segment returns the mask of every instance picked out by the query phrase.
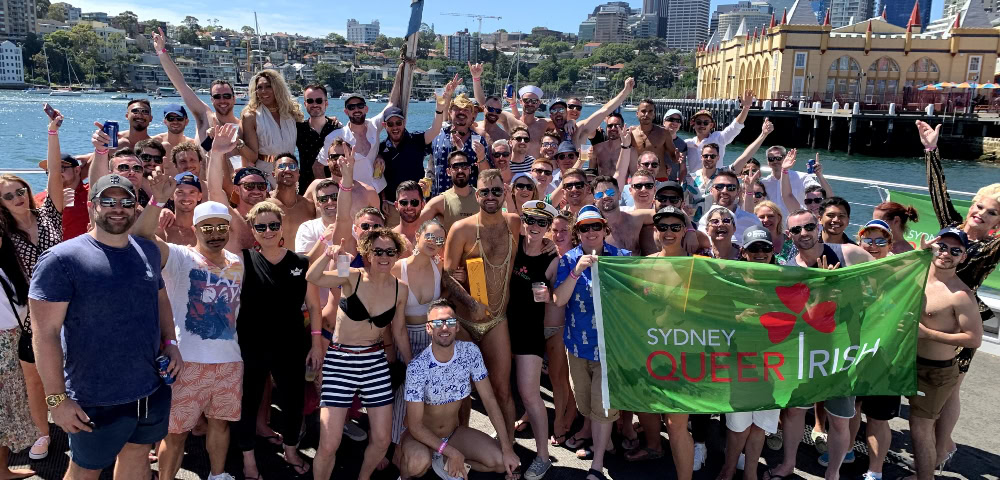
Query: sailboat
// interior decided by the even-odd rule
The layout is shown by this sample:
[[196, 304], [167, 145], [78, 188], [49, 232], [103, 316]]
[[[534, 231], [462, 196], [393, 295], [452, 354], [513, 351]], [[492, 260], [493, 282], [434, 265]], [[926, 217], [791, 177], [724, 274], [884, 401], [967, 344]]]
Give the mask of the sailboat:
[[43, 43], [43, 53], [45, 57], [48, 83], [48, 86], [43, 88], [35, 87], [27, 89], [23, 92], [30, 94], [48, 95], [52, 92], [51, 85], [51, 73], [49, 67], [47, 54], [45, 51], [45, 46]]
[[[94, 94], [100, 94], [104, 93], [103, 89], [99, 88], [96, 84], [92, 83], [90, 86], [82, 90], [83, 94], [93, 95]], [[96, 79], [96, 68], [92, 68], [92, 79]]]
[[[51, 96], [82, 96], [82, 92], [78, 91], [73, 91], [71, 87], [67, 86], [69, 87], [52, 90], [49, 94]], [[66, 56], [68, 75], [67, 79], [70, 86], [72, 83], [72, 68], [69, 55]]]

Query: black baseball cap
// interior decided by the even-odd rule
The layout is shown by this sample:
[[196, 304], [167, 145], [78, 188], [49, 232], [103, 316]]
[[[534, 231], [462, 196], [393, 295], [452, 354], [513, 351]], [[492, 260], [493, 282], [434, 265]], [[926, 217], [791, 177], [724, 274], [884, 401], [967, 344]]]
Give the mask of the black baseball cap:
[[655, 193], [657, 194], [664, 190], [673, 190], [679, 194], [683, 194], [683, 189], [679, 183], [675, 181], [666, 181], [664, 182], [658, 182], [656, 185], [656, 189]]

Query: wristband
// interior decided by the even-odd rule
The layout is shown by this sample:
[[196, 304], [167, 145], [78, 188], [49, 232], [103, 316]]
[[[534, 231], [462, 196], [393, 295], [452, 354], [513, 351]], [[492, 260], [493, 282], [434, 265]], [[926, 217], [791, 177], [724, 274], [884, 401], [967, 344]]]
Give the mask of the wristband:
[[311, 335], [318, 336], [318, 335], [322, 335], [322, 330], [312, 330], [311, 333]]
[[925, 148], [925, 152], [931, 152], [937, 150], [937, 146], [933, 146], [935, 147]]
[[475, 83], [475, 81], [480, 81], [481, 77], [472, 77], [472, 79]]
[[164, 49], [161, 49], [160, 53], [166, 54], [168, 53], [166, 48], [162, 48]]
[[446, 447], [448, 443], [448, 439], [444, 439], [438, 448], [437, 451], [439, 454], [443, 454], [443, 452]]
[[107, 154], [109, 150], [106, 148], [104, 149], [96, 149], [95, 152], [96, 154], [101, 155]]
[[163, 342], [163, 346], [171, 345], [176, 346], [178, 346], [178, 344], [177, 340], [173, 339], [168, 339], [170, 340], [164, 340]]
[[436, 114], [444, 114], [444, 112], [442, 111], [436, 111]]
[[340, 185], [340, 191], [345, 192], [350, 192], [353, 190], [353, 186], [349, 187], [346, 187], [342, 185]]
[[158, 202], [154, 199], [150, 199], [147, 205], [151, 205], [160, 208], [165, 208], [166, 204], [166, 202]]
[[53, 136], [53, 135], [57, 135], [58, 131], [56, 130], [48, 130], [48, 135]]
[[572, 278], [575, 280], [580, 278], [582, 276], [573, 272], [572, 270], [569, 275]]
[[782, 173], [789, 173], [789, 169], [783, 168], [782, 171]]

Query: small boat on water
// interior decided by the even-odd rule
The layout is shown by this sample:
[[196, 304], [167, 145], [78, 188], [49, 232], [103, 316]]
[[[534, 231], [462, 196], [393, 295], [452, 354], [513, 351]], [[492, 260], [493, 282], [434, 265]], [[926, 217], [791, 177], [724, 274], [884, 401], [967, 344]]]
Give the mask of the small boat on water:
[[210, 90], [209, 89], [201, 88], [196, 91], [196, 93], [199, 95], [208, 95], [210, 94]]
[[63, 89], [58, 89], [54, 90], [49, 93], [50, 96], [82, 96], [82, 92], [78, 91], [74, 91], [68, 88]]
[[83, 90], [81, 92], [86, 95], [102, 94], [105, 93], [102, 89], [94, 87], [90, 87]]
[[635, 105], [630, 104], [623, 107], [623, 110], [628, 111], [637, 111], [638, 109], [639, 108]]
[[175, 88], [171, 87], [158, 87], [156, 91], [156, 97], [162, 98], [171, 97], [180, 97], [180, 95]]
[[43, 95], [48, 95], [52, 92], [52, 88], [42, 87], [37, 87], [33, 88], [24, 89], [24, 93], [30, 94]]
[[424, 101], [428, 103], [436, 103], [436, 99], [434, 97], [430, 97], [424, 100]]
[[234, 86], [234, 105], [246, 105], [249, 101], [249, 92], [248, 87], [240, 85]]
[[118, 94], [113, 95], [109, 98], [112, 100], [131, 100], [131, 97], [126, 93], [120, 93]]

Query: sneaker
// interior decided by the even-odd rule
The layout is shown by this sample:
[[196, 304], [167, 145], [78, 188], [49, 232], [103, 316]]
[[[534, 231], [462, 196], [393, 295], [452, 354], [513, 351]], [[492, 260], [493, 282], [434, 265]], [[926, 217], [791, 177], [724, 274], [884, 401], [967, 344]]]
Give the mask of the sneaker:
[[[821, 466], [826, 467], [829, 465], [829, 452], [825, 452], [818, 458], [818, 462]], [[853, 450], [846, 454], [842, 463], [845, 464], [849, 464], [854, 463], [855, 459], [855, 455]]]
[[368, 437], [366, 432], [360, 427], [352, 421], [347, 421], [344, 425], [343, 431], [343, 435], [354, 441], [359, 442], [366, 440]]
[[705, 463], [707, 456], [707, 448], [705, 443], [694, 443], [694, 460], [693, 471], [699, 471]]
[[882, 475], [869, 471], [867, 471], [864, 475], [862, 480], [882, 480]]
[[212, 475], [210, 474], [207, 478], [207, 480], [235, 480], [235, 478], [229, 474], [225, 472], [224, 472], [217, 475]]
[[[443, 455], [433, 451], [432, 456], [432, 468], [437, 475], [443, 480], [464, 480], [460, 477], [453, 477], [448, 474], [445, 464], [446, 459]], [[466, 464], [466, 471], [470, 468], [468, 464]]]
[[527, 480], [539, 480], [546, 474], [548, 469], [551, 467], [552, 463], [549, 459], [543, 459], [539, 457], [535, 457], [527, 470], [524, 474], [524, 478]]
[[817, 451], [821, 454], [825, 454], [828, 450], [827, 443], [827, 434], [822, 432], [818, 432], [814, 430], [810, 430], [810, 437]]
[[29, 458], [32, 460], [41, 460], [46, 458], [49, 452], [48, 451], [50, 440], [50, 436], [42, 436], [37, 439], [29, 450]]
[[766, 437], [766, 444], [769, 449], [777, 451], [782, 449], [783, 445], [783, 438], [782, 433], [779, 429], [776, 433], [772, 434], [768, 434]]
[[737, 466], [736, 468], [739, 470], [744, 470], [745, 468], [745, 454], [741, 453], [738, 459]]

